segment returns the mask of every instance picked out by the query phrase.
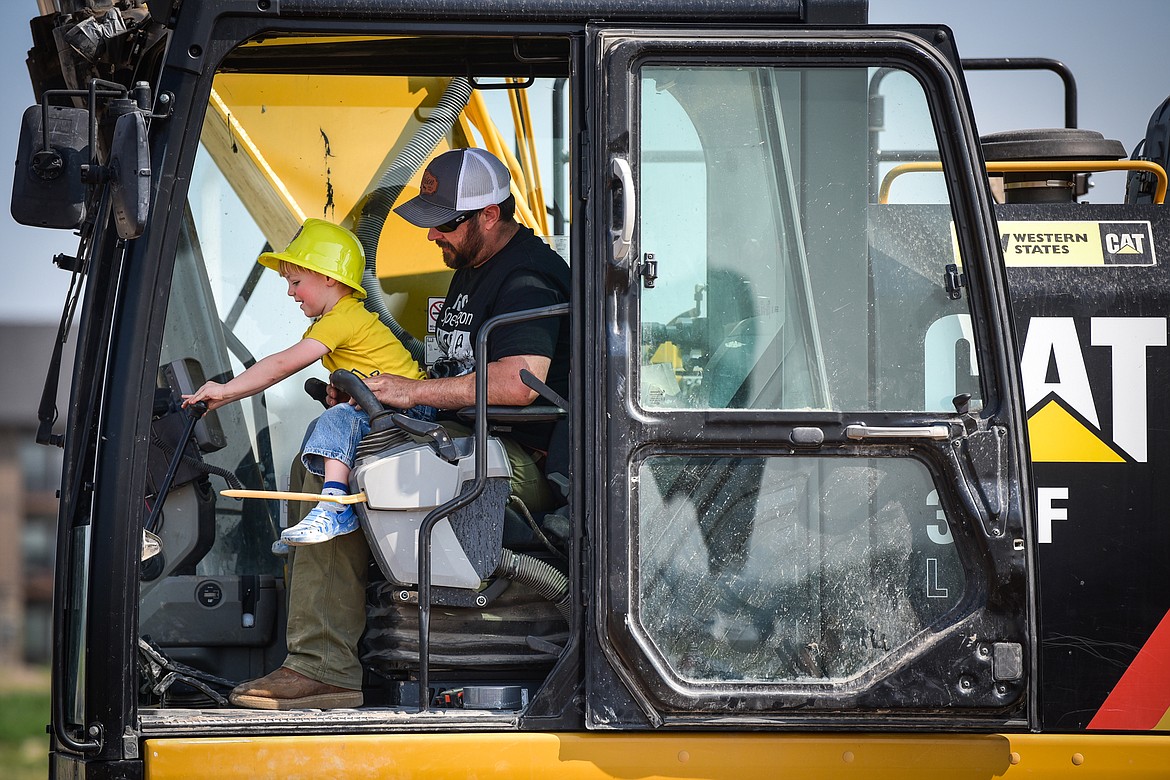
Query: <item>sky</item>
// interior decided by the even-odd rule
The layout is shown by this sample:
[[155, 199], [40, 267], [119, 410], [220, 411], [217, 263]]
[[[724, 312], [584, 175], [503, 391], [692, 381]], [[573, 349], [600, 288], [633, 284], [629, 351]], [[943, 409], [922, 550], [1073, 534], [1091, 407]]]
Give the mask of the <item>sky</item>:
[[[1162, 0], [870, 0], [871, 23], [898, 24], [941, 23], [951, 27], [961, 57], [1045, 57], [1061, 60], [1073, 71], [1079, 90], [1079, 126], [1118, 140], [1130, 151], [1143, 136], [1151, 114], [1170, 93], [1170, 72], [1165, 65], [1165, 36], [1170, 20], [1170, 2]], [[14, 292], [0, 308], [0, 326], [18, 323], [57, 323], [70, 276], [51, 263], [54, 253], [75, 253], [78, 239], [69, 231], [38, 229], [17, 225], [4, 208], [0, 221], [0, 245], [6, 250], [6, 286]], [[983, 134], [1005, 130], [1063, 126], [1063, 86], [1053, 73], [976, 73], [967, 75], [978, 129]], [[7, 159], [0, 188], [8, 201], [21, 113], [34, 100], [24, 61], [32, 39], [27, 22], [17, 18], [0, 27], [0, 159]], [[1120, 200], [1125, 182], [1121, 173], [1093, 177], [1097, 186], [1087, 199], [1101, 203]], [[7, 0], [4, 5], [15, 16], [36, 14], [36, 0]]]

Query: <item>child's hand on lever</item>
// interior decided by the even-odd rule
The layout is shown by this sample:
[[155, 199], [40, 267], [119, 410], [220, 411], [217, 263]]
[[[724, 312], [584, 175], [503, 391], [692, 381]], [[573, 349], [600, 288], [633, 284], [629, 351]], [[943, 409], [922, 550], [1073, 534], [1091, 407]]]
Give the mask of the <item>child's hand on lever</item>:
[[226, 390], [225, 385], [217, 382], [209, 381], [191, 394], [182, 396], [183, 402], [181, 407], [186, 408], [198, 402], [202, 402], [206, 404], [208, 410], [213, 410], [233, 400]]

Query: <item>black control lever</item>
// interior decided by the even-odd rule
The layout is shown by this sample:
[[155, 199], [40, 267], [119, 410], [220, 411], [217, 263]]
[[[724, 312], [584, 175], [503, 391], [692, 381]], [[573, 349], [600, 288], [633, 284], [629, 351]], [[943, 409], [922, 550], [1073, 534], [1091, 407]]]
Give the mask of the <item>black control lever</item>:
[[447, 462], [454, 463], [458, 460], [458, 453], [448, 431], [439, 423], [429, 422], [415, 419], [399, 413], [393, 413], [391, 418], [397, 427], [414, 436], [429, 439], [430, 444], [438, 456]]
[[412, 435], [427, 439], [439, 457], [452, 464], [458, 460], [458, 453], [449, 434], [442, 425], [414, 419], [391, 409], [386, 409], [362, 380], [350, 371], [343, 369], [338, 369], [331, 374], [330, 381], [339, 389], [351, 396], [357, 403], [371, 417], [371, 432], [383, 431], [392, 425]]
[[392, 424], [391, 418], [392, 410], [386, 409], [369, 388], [358, 376], [351, 371], [344, 369], [336, 369], [330, 376], [330, 381], [334, 386], [354, 399], [358, 406], [368, 414], [370, 419], [371, 432], [378, 432], [388, 429]]
[[559, 408], [563, 412], [568, 412], [569, 405], [566, 399], [565, 399], [543, 382], [535, 377], [528, 369], [521, 369], [519, 373], [521, 379], [524, 384], [543, 398]]
[[181, 436], [172, 456], [166, 473], [158, 490], [148, 518], [144, 526], [145, 530], [154, 533], [159, 515], [163, 504], [170, 489], [187, 446], [191, 439], [196, 423], [208, 410], [207, 403], [200, 401], [189, 405], [186, 409], [188, 418]]
[[320, 379], [315, 377], [309, 377], [304, 384], [304, 389], [309, 396], [320, 403], [327, 408], [327, 383]]

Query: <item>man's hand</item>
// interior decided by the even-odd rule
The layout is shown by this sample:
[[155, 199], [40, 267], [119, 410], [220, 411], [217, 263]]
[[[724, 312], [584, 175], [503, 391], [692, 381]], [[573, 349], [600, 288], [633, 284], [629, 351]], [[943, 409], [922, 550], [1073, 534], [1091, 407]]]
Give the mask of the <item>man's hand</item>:
[[[405, 410], [420, 404], [448, 410], [464, 408], [475, 404], [475, 374], [471, 373], [456, 377], [421, 380], [413, 380], [388, 373], [363, 379], [378, 400], [388, 407]], [[529, 369], [540, 381], [545, 381], [551, 359], [541, 356], [509, 356], [487, 365], [488, 404], [509, 406], [527, 406], [539, 396], [524, 384], [518, 375], [521, 369]]]
[[[400, 410], [410, 409], [419, 402], [415, 399], [416, 388], [423, 382], [391, 374], [380, 374], [362, 379], [374, 395], [383, 405]], [[350, 403], [354, 403], [351, 398]]]

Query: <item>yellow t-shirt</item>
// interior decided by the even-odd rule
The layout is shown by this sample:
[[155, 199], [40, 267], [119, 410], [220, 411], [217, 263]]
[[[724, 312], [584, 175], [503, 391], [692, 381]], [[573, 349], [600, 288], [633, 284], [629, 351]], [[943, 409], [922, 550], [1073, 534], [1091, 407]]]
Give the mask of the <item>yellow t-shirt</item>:
[[330, 373], [340, 368], [348, 369], [363, 378], [384, 373], [394, 374], [412, 379], [424, 379], [425, 375], [407, 349], [380, 320], [351, 294], [340, 300], [334, 307], [311, 324], [304, 334], [303, 338], [311, 338], [325, 345], [330, 351], [322, 357], [322, 364]]

